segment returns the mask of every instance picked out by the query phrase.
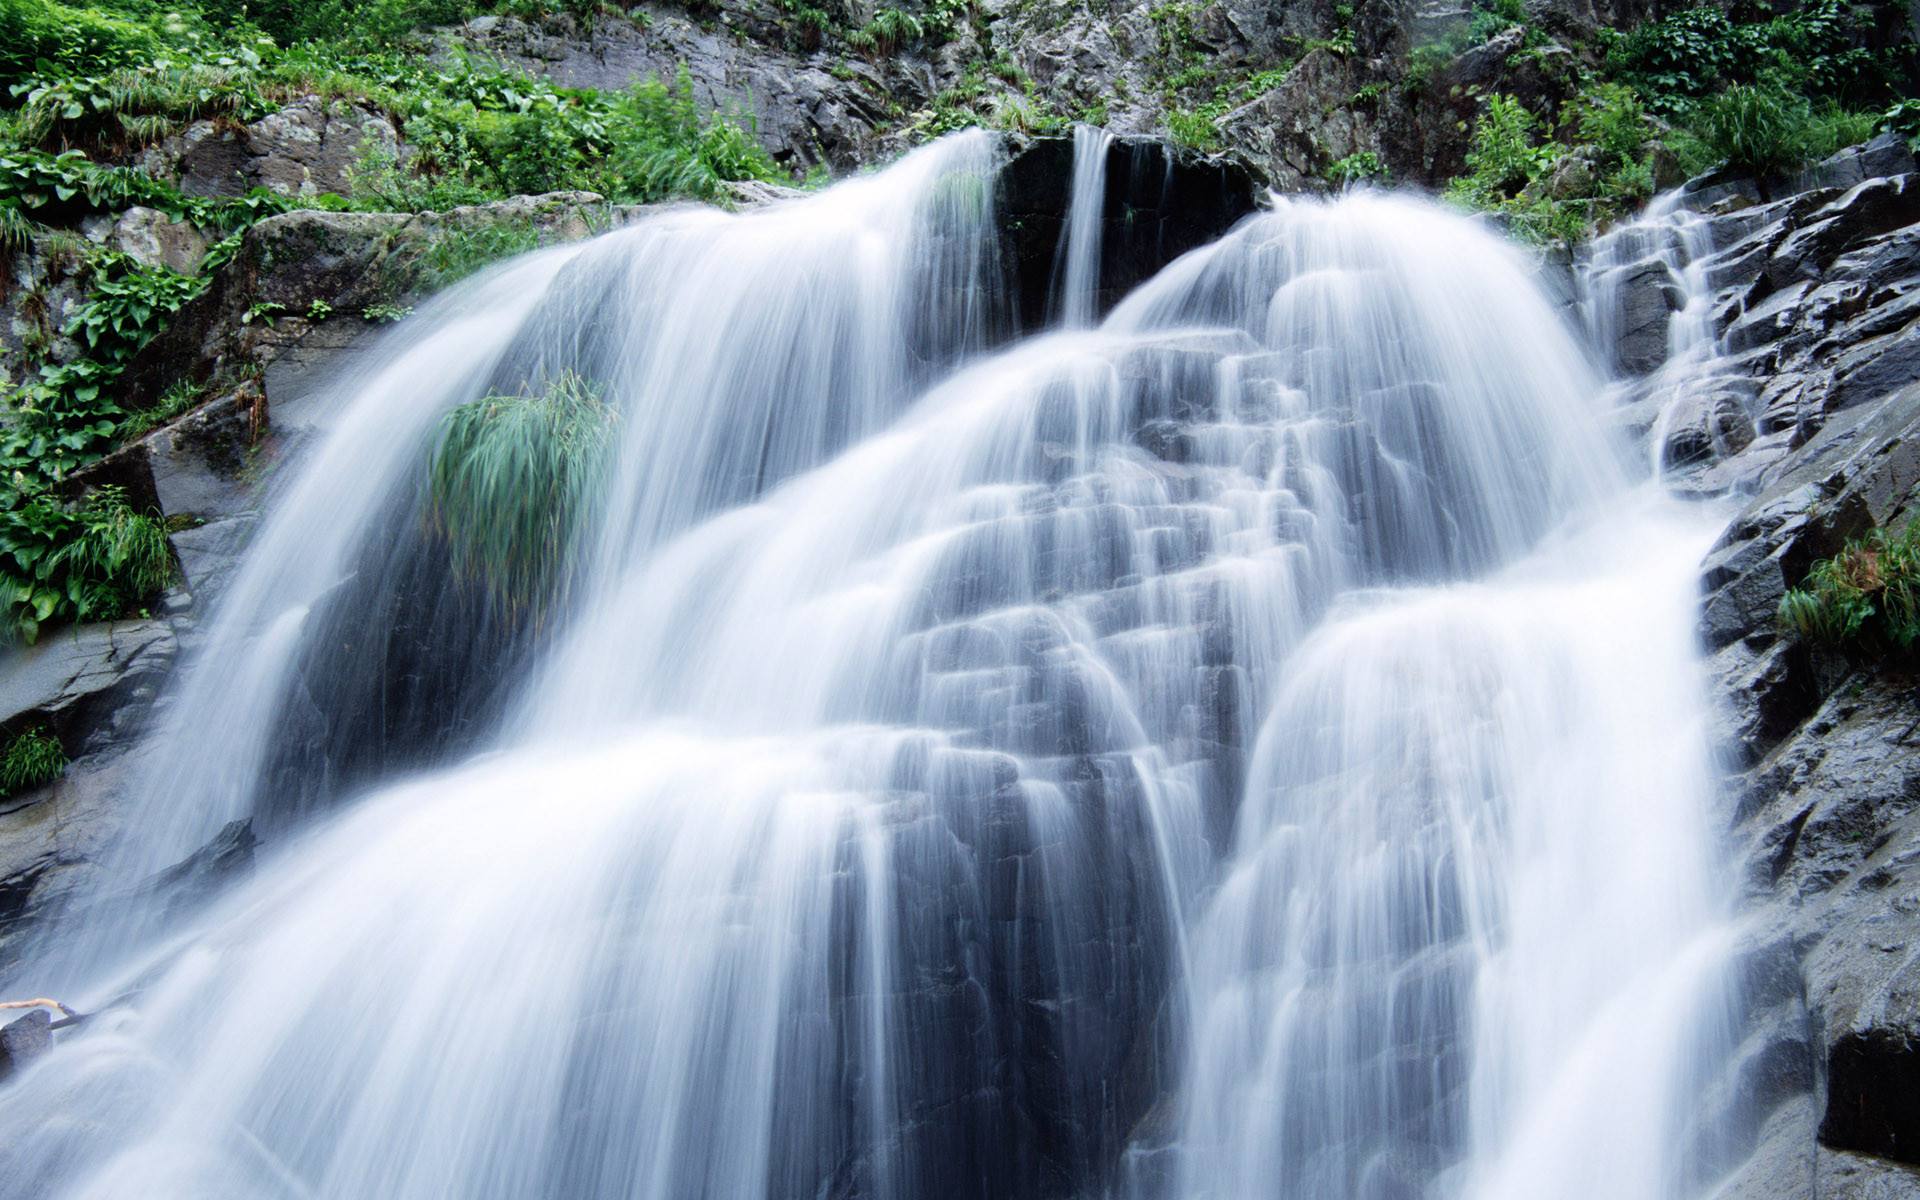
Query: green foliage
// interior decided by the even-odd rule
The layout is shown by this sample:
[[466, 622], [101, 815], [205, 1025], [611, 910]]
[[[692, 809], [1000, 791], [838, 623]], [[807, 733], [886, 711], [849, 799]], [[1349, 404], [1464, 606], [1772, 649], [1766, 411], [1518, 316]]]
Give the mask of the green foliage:
[[855, 36], [860, 38], [860, 45], [881, 56], [891, 55], [904, 46], [922, 38], [926, 28], [918, 18], [898, 8], [889, 7], [881, 10]]
[[515, 220], [468, 229], [451, 230], [435, 238], [428, 248], [423, 262], [426, 286], [436, 291], [467, 277], [496, 262], [539, 248], [541, 241], [540, 230], [531, 221]]
[[37, 231], [36, 223], [23, 212], [18, 201], [13, 199], [0, 200], [0, 262], [12, 253], [22, 250], [30, 245]]
[[492, 394], [455, 408], [443, 421], [440, 439], [429, 464], [429, 518], [432, 529], [445, 538], [455, 571], [482, 584], [496, 601], [511, 611], [540, 610], [571, 574], [578, 536], [591, 514], [609, 455], [616, 419], [594, 385], [569, 370], [519, 395]]
[[390, 303], [377, 303], [362, 309], [362, 319], [370, 324], [386, 324], [395, 323], [410, 315], [413, 311], [411, 306], [402, 306]]
[[1766, 75], [1778, 76], [1787, 88], [1812, 101], [1828, 100], [1850, 104], [1882, 102], [1897, 84], [1902, 70], [1893, 57], [1868, 50], [1872, 15], [1865, 7], [1838, 0], [1821, 0], [1778, 15], [1742, 22], [1717, 7], [1701, 6], [1676, 12], [1615, 38], [1608, 52], [1609, 73], [1638, 90], [1656, 113], [1685, 117], [1692, 103], [1732, 86], [1750, 84]]
[[1920, 98], [1906, 98], [1895, 103], [1880, 116], [1880, 128], [1906, 138], [1910, 147], [1920, 151]]
[[0, 150], [0, 200], [10, 200], [20, 209], [50, 216], [72, 215], [95, 211], [112, 211], [139, 203], [167, 209], [179, 199], [178, 193], [139, 171], [96, 164], [80, 151], [71, 150], [56, 155], [33, 149]]
[[1388, 171], [1377, 154], [1371, 151], [1361, 151], [1346, 156], [1333, 162], [1326, 167], [1323, 174], [1327, 181], [1338, 186], [1347, 186], [1370, 181], [1384, 181], [1388, 175]]
[[1582, 142], [1595, 148], [1604, 159], [1626, 161], [1639, 159], [1650, 137], [1651, 131], [1645, 110], [1637, 93], [1623, 84], [1610, 82], [1599, 84], [1582, 95], [1573, 105], [1572, 120]]
[[1206, 112], [1175, 108], [1167, 111], [1166, 118], [1169, 135], [1178, 143], [1204, 151], [1214, 151], [1220, 147], [1220, 137], [1216, 118]]
[[0, 0], [0, 87], [11, 87], [28, 77], [43, 62], [70, 69], [131, 62], [153, 52], [155, 41], [152, 31], [140, 23], [111, 16], [89, 8], [71, 7], [48, 0]]
[[187, 380], [180, 380], [168, 388], [154, 405], [128, 413], [115, 432], [122, 441], [132, 441], [168, 423], [195, 406], [206, 396], [208, 389]]
[[31, 496], [0, 513], [0, 631], [30, 643], [43, 627], [51, 622], [114, 619], [138, 610], [172, 582], [174, 563], [164, 524], [155, 516], [134, 511], [120, 488], [102, 487], [75, 506], [64, 505], [48, 493]]
[[1867, 652], [1888, 650], [1910, 651], [1920, 644], [1920, 521], [1910, 521], [1898, 536], [1881, 527], [1847, 542], [1839, 554], [1814, 564], [1802, 586], [1786, 593], [1779, 606], [1778, 618], [1785, 631], [1806, 641]]
[[641, 203], [676, 197], [721, 200], [727, 181], [780, 178], [780, 173], [746, 125], [728, 115], [701, 111], [684, 67], [672, 84], [647, 79], [618, 94], [558, 90], [541, 80], [458, 62], [433, 76], [430, 86], [407, 101], [406, 136], [415, 153], [405, 164], [377, 146], [370, 148], [353, 181], [356, 205], [398, 211], [438, 210], [515, 195], [565, 189], [594, 191], [618, 201]]
[[467, 0], [201, 0], [200, 6], [208, 21], [221, 26], [253, 25], [281, 42], [345, 37], [369, 45], [387, 45], [417, 29], [462, 21], [490, 7]]
[[0, 798], [7, 798], [58, 779], [70, 762], [59, 740], [43, 727], [35, 727], [22, 732], [10, 740], [0, 755]]
[[1903, 80], [1911, 80], [1913, 46], [1875, 51], [1871, 15], [1865, 7], [1838, 0], [1819, 0], [1788, 12], [1748, 21], [1711, 6], [1686, 9], [1613, 38], [1606, 60], [1607, 73], [1636, 90], [1650, 110], [1678, 127], [1671, 141], [1690, 170], [1724, 163], [1733, 170], [1763, 177], [1785, 173], [1869, 135], [1880, 119], [1869, 110], [1897, 101]]
[[241, 44], [229, 53], [205, 47], [206, 59], [177, 62], [165, 58], [95, 74], [60, 74], [14, 85], [12, 92], [23, 99], [16, 127], [24, 142], [93, 146], [139, 146], [158, 140], [177, 124], [204, 116], [225, 116], [251, 121], [273, 110], [256, 86], [260, 55], [252, 48]]
[[1717, 161], [1738, 172], [1764, 178], [1783, 174], [1871, 135], [1879, 120], [1875, 115], [1830, 107], [1819, 109], [1776, 77], [1754, 84], [1737, 84], [1698, 105], [1690, 131]]
[[3, 491], [7, 497], [36, 491], [104, 453], [113, 441], [121, 410], [110, 390], [128, 361], [165, 327], [171, 316], [204, 288], [205, 279], [184, 277], [161, 268], [144, 268], [122, 254], [98, 253], [88, 263], [94, 280], [90, 298], [76, 310], [63, 331], [84, 345], [90, 356], [66, 363], [41, 365], [38, 378], [13, 396], [14, 422], [0, 443], [0, 459], [15, 481]]
[[1475, 125], [1467, 157], [1468, 173], [1451, 181], [1444, 193], [1449, 201], [1504, 216], [1515, 235], [1534, 243], [1572, 242], [1583, 236], [1602, 202], [1591, 198], [1563, 199], [1546, 194], [1545, 179], [1568, 151], [1560, 142], [1542, 139], [1541, 123], [1513, 96], [1494, 94]]

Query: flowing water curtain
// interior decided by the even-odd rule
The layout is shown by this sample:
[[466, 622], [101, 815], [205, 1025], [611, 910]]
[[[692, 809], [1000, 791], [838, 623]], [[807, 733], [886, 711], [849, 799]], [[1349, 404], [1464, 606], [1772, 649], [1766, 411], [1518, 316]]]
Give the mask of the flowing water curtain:
[[[1129, 1143], [1237, 1163], [1232, 1128], [1173, 1130], [1175, 1079], [1212, 1088], [1205, 1048], [1220, 1003], [1267, 978], [1214, 945], [1219, 897], [1200, 910], [1218, 854], [1254, 855], [1288, 807], [1271, 797], [1278, 751], [1254, 755], [1247, 811], [1237, 812], [1254, 734], [1295, 703], [1294, 649], [1345, 590], [1477, 573], [1516, 559], [1562, 519], [1617, 492], [1621, 476], [1585, 402], [1597, 389], [1559, 322], [1510, 251], [1414, 201], [1289, 205], [1166, 272], [1099, 331], [1045, 337], [963, 371], [826, 462], [767, 491], [762, 464], [811, 452], [818, 426], [747, 423], [748, 455], [718, 417], [685, 427], [618, 397], [692, 376], [720, 380], [764, 343], [697, 347], [626, 376], [583, 353], [516, 359], [521, 380], [572, 368], [597, 381], [620, 414], [603, 537], [582, 544], [573, 613], [543, 644], [488, 758], [374, 796], [211, 914], [180, 956], [126, 972], [160, 980], [118, 1032], [73, 1044], [24, 1084], [36, 1106], [95, 1101], [106, 1116], [11, 1146], [6, 1173], [59, 1196], [155, 1178], [178, 1194], [686, 1196], [944, 1196], [960, 1185], [1011, 1198], [1110, 1188]], [[705, 440], [711, 491], [691, 509], [658, 507], [632, 456], [685, 454]], [[1379, 781], [1429, 799], [1470, 791], [1433, 722], [1434, 745]], [[1277, 1091], [1222, 1078], [1253, 1129], [1329, 1082], [1281, 1075]], [[1452, 1037], [1451, 980], [1439, 971], [1409, 1021]], [[1327, 930], [1371, 928], [1376, 897], [1334, 890], [1352, 902], [1317, 918]], [[1335, 806], [1307, 836], [1344, 848], [1367, 810]], [[1338, 1160], [1354, 1149], [1336, 1127], [1292, 1135], [1302, 1156]], [[1376, 883], [1424, 871], [1425, 834], [1376, 867]], [[1321, 813], [1341, 774], [1331, 765], [1285, 804]], [[1449, 1113], [1420, 1116], [1456, 1130], [1480, 1111], [1448, 1091]], [[1342, 962], [1310, 920], [1296, 952]], [[1344, 687], [1388, 693], [1360, 658]], [[1413, 1093], [1393, 1137], [1417, 1150]], [[789, 295], [737, 299], [768, 321]], [[581, 251], [559, 265], [593, 275], [608, 259]], [[1384, 744], [1390, 735], [1364, 723], [1341, 736]], [[1299, 679], [1345, 668], [1309, 654]]]
[[[148, 742], [147, 793], [108, 876], [139, 879], [191, 853], [230, 820], [259, 814], [264, 826], [285, 825], [399, 769], [450, 760], [483, 745], [540, 650], [635, 555], [716, 510], [741, 502], [876, 430], [909, 401], [917, 387], [1003, 330], [992, 197], [1000, 150], [986, 134], [966, 134], [909, 156], [893, 169], [803, 200], [741, 215], [680, 209], [586, 243], [520, 259], [434, 302], [331, 392], [341, 411], [313, 458], [280, 490], [162, 727]], [[534, 392], [570, 371], [601, 397], [616, 419], [602, 490], [577, 541], [568, 601], [531, 624], [460, 570], [433, 529], [427, 467], [446, 413], [488, 396]], [[62, 946], [85, 966], [113, 958], [114, 947]]]
[[1198, 1003], [1179, 1195], [1232, 1197], [1404, 1195], [1658, 1197], [1690, 1196], [1733, 1163], [1693, 1106], [1712, 1092], [1734, 1054], [1730, 974], [1735, 928], [1716, 876], [1708, 804], [1713, 785], [1691, 643], [1693, 565], [1712, 532], [1710, 517], [1631, 514], [1627, 529], [1592, 532], [1489, 584], [1383, 597], [1329, 624], [1306, 645], [1259, 739], [1233, 859], [1195, 934]]

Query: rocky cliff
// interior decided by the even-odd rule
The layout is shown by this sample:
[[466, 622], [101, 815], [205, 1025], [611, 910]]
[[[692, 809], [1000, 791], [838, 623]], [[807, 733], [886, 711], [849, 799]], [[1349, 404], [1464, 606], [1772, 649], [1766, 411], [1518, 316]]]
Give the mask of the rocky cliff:
[[[1649, 404], [1665, 412], [1649, 450], [1679, 488], [1737, 505], [1726, 531], [1703, 564], [1701, 634], [1721, 715], [1718, 739], [1728, 763], [1727, 824], [1753, 915], [1742, 1093], [1755, 1108], [1757, 1157], [1724, 1194], [1742, 1197], [1887, 1197], [1920, 1195], [1920, 814], [1920, 680], [1911, 661], [1816, 648], [1781, 633], [1775, 614], [1783, 594], [1850, 539], [1874, 528], [1901, 529], [1920, 505], [1920, 208], [1913, 154], [1884, 138], [1825, 162], [1770, 200], [1745, 181], [1696, 181], [1679, 203], [1699, 218], [1691, 257], [1642, 228], [1635, 232], [1645, 256], [1616, 267], [1628, 281], [1616, 299], [1617, 359], [1638, 377], [1623, 396], [1623, 416]], [[1690, 301], [1705, 306], [1719, 352], [1675, 376], [1662, 372], [1671, 328]], [[1688, 273], [1703, 292], [1691, 298], [1680, 276]]]

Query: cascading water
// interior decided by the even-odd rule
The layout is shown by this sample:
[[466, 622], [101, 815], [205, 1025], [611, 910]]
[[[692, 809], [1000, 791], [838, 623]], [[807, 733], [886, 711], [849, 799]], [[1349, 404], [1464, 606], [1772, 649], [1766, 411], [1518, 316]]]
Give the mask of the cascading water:
[[1740, 449], [1751, 432], [1756, 391], [1748, 373], [1728, 365], [1714, 330], [1712, 271], [1714, 248], [1709, 219], [1690, 208], [1682, 189], [1658, 195], [1640, 215], [1595, 239], [1578, 272], [1584, 312], [1597, 346], [1638, 348], [1618, 364], [1629, 376], [1616, 384], [1616, 399], [1645, 410], [1652, 470], [1658, 475]]
[[[1719, 1161], [1671, 1150], [1685, 1098], [1719, 1059], [1724, 916], [1714, 900], [1686, 583], [1708, 530], [1632, 493], [1595, 411], [1602, 386], [1511, 248], [1422, 202], [1361, 193], [1334, 203], [1284, 201], [1140, 288], [1105, 323], [978, 356], [995, 329], [991, 144], [977, 134], [922, 151], [888, 173], [741, 218], [684, 211], [511, 267], [446, 301], [366, 376], [327, 444], [277, 505], [176, 708], [175, 737], [213, 719], [239, 749], [197, 766], [193, 741], [167, 759], [150, 838], [189, 849], [231, 815], [275, 816], [287, 841], [250, 881], [164, 940], [139, 920], [75, 958], [96, 999], [129, 995], [13, 1086], [11, 1102], [54, 1118], [0, 1149], [0, 1194], [25, 1197], [629, 1197], [1476, 1196], [1692, 1196]], [[532, 622], [501, 612], [446, 562], [421, 483], [442, 416], [482, 394], [589, 378], [615, 432], [559, 596]], [[351, 787], [381, 785], [301, 835], [297, 815]], [[380, 692], [404, 658], [416, 692]]]
[[[104, 876], [140, 880], [202, 846], [227, 822], [249, 816], [269, 831], [401, 769], [454, 760], [484, 745], [545, 642], [630, 560], [707, 515], [740, 503], [882, 428], [908, 394], [988, 343], [1011, 317], [999, 310], [991, 191], [998, 148], [983, 134], [950, 139], [822, 197], [739, 216], [686, 207], [586, 243], [526, 257], [433, 304], [406, 341], [392, 341], [333, 390], [338, 425], [272, 509], [157, 737], [141, 804]], [[619, 414], [599, 527], [579, 546], [574, 588], [536, 624], [461, 576], [430, 528], [423, 461], [448, 411], [490, 393], [520, 393], [567, 370], [589, 377]], [[85, 977], [148, 930], [138, 922], [89, 929], [90, 937], [49, 947]]]
[[1074, 128], [1074, 167], [1066, 229], [1056, 253], [1052, 307], [1059, 315], [1060, 322], [1070, 328], [1084, 328], [1094, 323], [1098, 295], [1109, 150], [1114, 137], [1104, 128], [1082, 124]]

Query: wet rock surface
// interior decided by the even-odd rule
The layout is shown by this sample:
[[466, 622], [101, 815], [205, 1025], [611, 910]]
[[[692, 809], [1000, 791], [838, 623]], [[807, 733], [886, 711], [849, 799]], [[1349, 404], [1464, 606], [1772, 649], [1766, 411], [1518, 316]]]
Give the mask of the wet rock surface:
[[[1119, 299], [1181, 254], [1219, 238], [1242, 218], [1255, 211], [1256, 185], [1249, 172], [1233, 164], [1178, 151], [1165, 143], [1142, 138], [1116, 138], [1107, 150], [1096, 315], [1104, 315]], [[1038, 139], [1015, 153], [1002, 172], [1000, 201], [1006, 253], [1022, 328], [1041, 328], [1054, 315], [1048, 312], [1049, 294], [1066, 225], [1074, 168], [1074, 142], [1067, 138]]]
[[1913, 158], [1902, 144], [1884, 138], [1836, 156], [1801, 179], [1804, 190], [1770, 199], [1734, 183], [1701, 190], [1695, 201], [1709, 214], [1713, 248], [1704, 265], [1723, 357], [1708, 395], [1665, 399], [1663, 460], [1686, 488], [1737, 496], [1740, 508], [1702, 566], [1702, 632], [1719, 709], [1718, 738], [1732, 768], [1727, 812], [1747, 893], [1759, 913], [1750, 961], [1778, 984], [1753, 990], [1745, 1019], [1752, 1058], [1769, 1064], [1751, 1095], [1753, 1157], [1720, 1195], [1750, 1197], [1920, 1197], [1920, 885], [1920, 665], [1897, 654], [1851, 654], [1783, 637], [1774, 615], [1783, 594], [1850, 539], [1875, 528], [1900, 529], [1920, 511], [1920, 229]]

